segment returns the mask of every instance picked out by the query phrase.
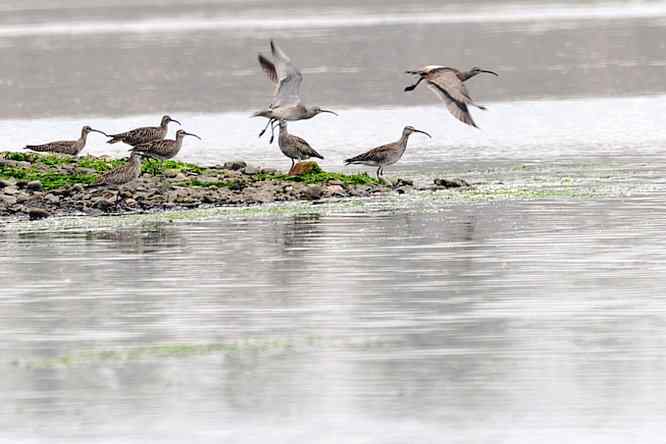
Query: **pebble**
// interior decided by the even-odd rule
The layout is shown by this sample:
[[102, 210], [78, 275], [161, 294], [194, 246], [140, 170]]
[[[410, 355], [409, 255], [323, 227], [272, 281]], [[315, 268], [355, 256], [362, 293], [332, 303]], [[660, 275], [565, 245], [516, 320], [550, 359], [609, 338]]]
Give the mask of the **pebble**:
[[241, 170], [247, 166], [247, 163], [243, 161], [232, 161], [224, 163], [223, 168], [229, 170]]
[[42, 184], [39, 180], [35, 180], [35, 181], [28, 182], [26, 186], [26, 189], [30, 191], [41, 191], [43, 188]]
[[436, 178], [438, 179], [434, 179], [434, 184], [439, 187], [448, 188], [446, 189], [455, 188], [470, 187], [469, 183], [463, 179], [458, 178], [452, 179], [440, 178]]
[[37, 220], [46, 218], [50, 216], [50, 214], [47, 210], [40, 208], [39, 208], [34, 207], [27, 210], [30, 220]]

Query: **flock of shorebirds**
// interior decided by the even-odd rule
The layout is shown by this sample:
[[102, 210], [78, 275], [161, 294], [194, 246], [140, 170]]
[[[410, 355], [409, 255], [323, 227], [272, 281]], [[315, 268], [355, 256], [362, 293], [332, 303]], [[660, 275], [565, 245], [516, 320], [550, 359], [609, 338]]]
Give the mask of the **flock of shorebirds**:
[[[296, 161], [323, 157], [303, 139], [288, 132], [287, 122], [309, 119], [321, 113], [337, 114], [332, 111], [315, 106], [309, 107], [304, 104], [301, 97], [302, 73], [275, 43], [270, 41], [271, 59], [259, 53], [258, 59], [260, 66], [275, 86], [272, 102], [267, 109], [254, 113], [252, 117], [264, 117], [269, 121], [259, 134], [261, 138], [270, 126], [271, 131], [270, 144], [274, 139], [275, 128], [279, 127], [278, 145], [283, 154], [292, 160], [291, 169]], [[120, 186], [136, 180], [141, 174], [141, 158], [164, 160], [176, 157], [182, 146], [183, 139], [186, 135], [201, 138], [182, 129], [177, 131], [175, 139], [165, 139], [169, 122], [181, 123], [165, 114], [158, 127], [144, 127], [117, 134], [110, 134], [84, 125], [79, 139], [71, 141], [60, 141], [37, 145], [29, 145], [24, 148], [34, 151], [78, 155], [85, 146], [87, 137], [90, 132], [100, 133], [109, 138], [108, 143], [124, 143], [131, 146], [129, 161], [124, 165], [101, 175], [96, 186]], [[477, 127], [469, 111], [470, 106], [485, 109], [471, 99], [464, 82], [481, 73], [499, 75], [494, 72], [476, 67], [464, 72], [450, 67], [430, 65], [418, 70], [406, 71], [406, 73], [419, 77], [415, 84], [406, 87], [404, 91], [412, 91], [423, 81], [445, 104], [452, 115], [465, 124]], [[395, 164], [405, 152], [409, 136], [414, 133], [431, 134], [406, 125], [398, 142], [386, 144], [345, 160], [345, 165], [358, 164], [376, 167], [377, 179], [382, 176], [384, 167]]]

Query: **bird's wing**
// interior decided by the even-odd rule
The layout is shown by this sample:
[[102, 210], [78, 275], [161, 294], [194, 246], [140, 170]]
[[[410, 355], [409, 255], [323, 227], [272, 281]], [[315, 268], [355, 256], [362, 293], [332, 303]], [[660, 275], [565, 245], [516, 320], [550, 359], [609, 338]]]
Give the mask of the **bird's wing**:
[[[455, 73], [451, 72], [455, 78], [455, 81], [459, 83], [459, 86], [451, 80], [451, 76], [438, 76], [438, 81], [428, 80], [428, 87], [446, 104], [447, 108], [452, 115], [459, 120], [464, 123], [472, 126], [478, 128], [473, 119], [469, 111], [467, 104], [472, 102], [467, 95], [464, 85], [455, 77]], [[446, 84], [453, 85], [453, 88], [447, 88]]]
[[458, 77], [456, 72], [449, 68], [442, 68], [433, 71], [426, 76], [426, 80], [431, 84], [435, 85], [441, 89], [445, 90], [452, 99], [459, 102], [467, 104], [472, 104], [473, 102], [463, 82]]
[[358, 155], [352, 158], [346, 160], [346, 162], [351, 163], [370, 161], [377, 162], [381, 162], [385, 160], [388, 155], [390, 151], [390, 145], [383, 145], [372, 149], [364, 153]]
[[301, 102], [300, 91], [303, 78], [302, 74], [281, 49], [271, 40], [271, 50], [275, 61], [272, 65], [272, 70], [260, 60], [260, 63], [265, 72], [273, 72], [268, 76], [275, 82], [277, 82], [273, 100], [270, 108], [274, 108], [299, 104]]

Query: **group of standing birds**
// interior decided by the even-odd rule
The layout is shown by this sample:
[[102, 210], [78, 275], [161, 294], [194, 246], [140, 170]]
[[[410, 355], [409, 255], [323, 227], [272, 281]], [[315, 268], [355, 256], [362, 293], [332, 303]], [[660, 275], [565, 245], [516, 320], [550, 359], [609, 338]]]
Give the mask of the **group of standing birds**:
[[142, 158], [165, 160], [175, 157], [182, 147], [183, 138], [187, 135], [201, 138], [197, 135], [181, 130], [177, 130], [175, 139], [165, 139], [168, 129], [168, 125], [171, 121], [181, 126], [181, 123], [167, 115], [162, 117], [160, 125], [155, 127], [142, 127], [115, 134], [110, 134], [84, 125], [79, 139], [70, 141], [59, 141], [38, 145], [28, 145], [24, 148], [32, 151], [65, 154], [74, 156], [78, 155], [85, 146], [88, 134], [92, 132], [100, 133], [108, 138], [107, 143], [112, 144], [121, 142], [131, 146], [129, 159], [126, 164], [105, 173], [99, 176], [97, 182], [93, 187], [110, 186], [121, 186], [138, 179], [141, 172]]
[[[278, 145], [283, 154], [292, 160], [292, 171], [296, 161], [323, 157], [302, 138], [288, 132], [287, 122], [311, 119], [321, 113], [338, 114], [333, 111], [316, 106], [306, 106], [301, 98], [302, 73], [291, 61], [284, 51], [270, 41], [271, 58], [259, 54], [258, 59], [261, 68], [275, 85], [273, 98], [268, 108], [254, 113], [253, 117], [265, 117], [269, 121], [259, 134], [261, 138], [270, 126], [271, 131], [270, 144], [274, 139], [275, 128], [279, 127]], [[86, 126], [82, 127], [81, 136], [78, 140], [53, 142], [41, 145], [29, 145], [24, 148], [34, 151], [78, 155], [85, 146], [88, 134], [92, 132], [99, 133], [109, 138], [107, 142], [112, 144], [121, 142], [131, 146], [131, 154], [127, 164], [101, 175], [96, 186], [119, 186], [137, 179], [140, 175], [142, 158], [161, 160], [171, 159], [179, 153], [185, 136], [201, 137], [181, 129], [177, 131], [175, 139], [165, 139], [169, 123], [182, 124], [166, 114], [158, 126], [137, 128], [126, 132], [111, 134]], [[482, 73], [498, 76], [495, 72], [475, 67], [469, 71], [463, 72], [450, 67], [430, 65], [418, 70], [405, 71], [419, 78], [415, 83], [405, 88], [406, 92], [413, 91], [423, 81], [446, 105], [450, 113], [463, 123], [478, 128], [469, 111], [470, 106], [485, 110], [483, 106], [476, 104], [471, 98], [464, 82]], [[377, 167], [376, 174], [378, 178], [382, 176], [384, 168], [400, 160], [406, 149], [409, 137], [412, 133], [420, 133], [431, 137], [429, 133], [406, 125], [399, 140], [373, 149], [345, 160], [345, 165], [358, 164]]]
[[[292, 170], [296, 160], [303, 160], [314, 157], [324, 159], [321, 155], [308, 144], [304, 139], [288, 133], [286, 122], [309, 119], [321, 113], [337, 113], [315, 106], [309, 107], [304, 104], [301, 96], [302, 74], [285, 53], [272, 40], [270, 44], [272, 60], [262, 54], [258, 56], [259, 64], [270, 80], [276, 85], [271, 103], [267, 109], [256, 112], [253, 116], [267, 118], [268, 122], [263, 130], [259, 133], [259, 138], [271, 127], [270, 143], [273, 143], [275, 126], [279, 125], [280, 131], [278, 141], [280, 149], [284, 155], [292, 160]], [[471, 99], [464, 82], [482, 73], [498, 76], [495, 72], [475, 67], [469, 71], [463, 72], [450, 67], [430, 65], [421, 69], [406, 71], [407, 74], [418, 76], [417, 82], [405, 88], [406, 92], [413, 91], [422, 81], [426, 81], [427, 85], [445, 104], [452, 115], [465, 124], [478, 128], [469, 111], [470, 105], [485, 111], [486, 108], [477, 104]], [[345, 165], [360, 164], [377, 167], [377, 178], [382, 176], [384, 167], [394, 164], [401, 158], [405, 151], [409, 136], [414, 133], [421, 133], [431, 137], [427, 132], [419, 130], [411, 126], [405, 126], [401, 137], [397, 142], [386, 144], [345, 160]]]

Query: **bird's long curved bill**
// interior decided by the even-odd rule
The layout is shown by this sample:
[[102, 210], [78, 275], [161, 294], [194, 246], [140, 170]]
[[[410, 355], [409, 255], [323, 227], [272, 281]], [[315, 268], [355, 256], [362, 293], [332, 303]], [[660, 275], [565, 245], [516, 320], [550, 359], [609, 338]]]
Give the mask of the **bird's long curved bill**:
[[96, 132], [102, 134], [107, 137], [112, 137], [110, 136], [106, 133], [100, 130], [94, 129], [91, 128], [90, 131], [92, 132]]
[[199, 139], [199, 140], [203, 140], [197, 135], [192, 133], [186, 132], [183, 133], [186, 135], [187, 135], [195, 137]]
[[329, 113], [333, 114], [337, 116], [339, 116], [336, 112], [329, 110], [321, 109], [320, 112], [325, 113]]
[[413, 131], [416, 132], [421, 133], [428, 136], [430, 138], [432, 138], [432, 136], [428, 133], [424, 131], [414, 129]]
[[480, 70], [480, 72], [485, 73], [491, 74], [499, 77], [499, 74], [493, 71], [487, 70]]

